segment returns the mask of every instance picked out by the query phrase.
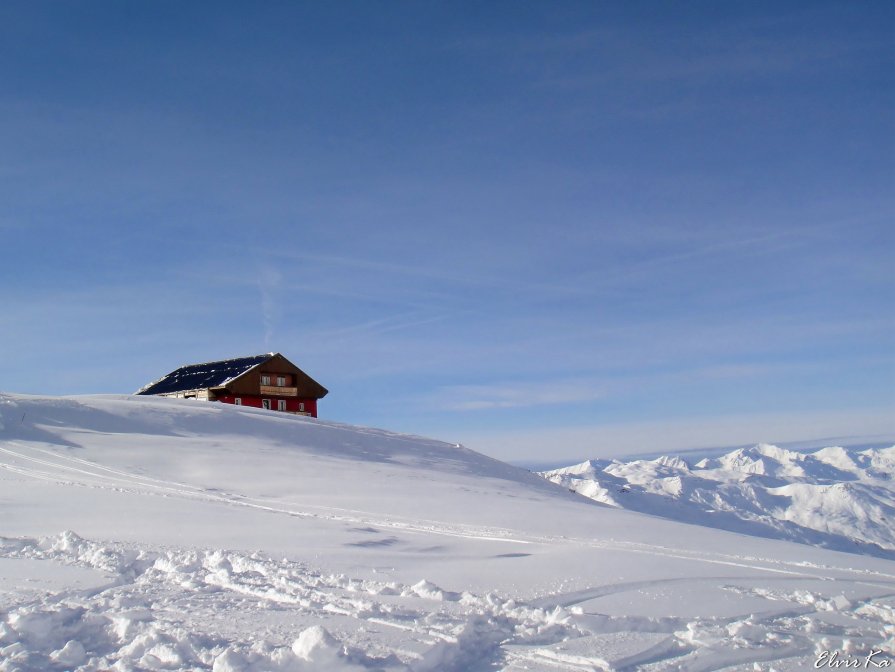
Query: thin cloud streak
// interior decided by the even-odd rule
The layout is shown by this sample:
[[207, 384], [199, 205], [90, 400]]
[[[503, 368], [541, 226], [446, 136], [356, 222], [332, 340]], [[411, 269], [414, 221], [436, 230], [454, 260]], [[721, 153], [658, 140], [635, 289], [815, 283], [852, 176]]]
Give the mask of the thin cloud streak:
[[[565, 285], [546, 283], [536, 283], [515, 278], [511, 280], [479, 273], [471, 274], [457, 269], [441, 270], [436, 266], [425, 267], [380, 261], [359, 257], [353, 257], [320, 253], [304, 253], [278, 252], [279, 256], [295, 260], [315, 262], [323, 266], [334, 265], [353, 269], [373, 271], [385, 275], [395, 275], [411, 278], [432, 280], [448, 286], [464, 286], [492, 288], [516, 292], [523, 291], [542, 291], [568, 295], [578, 293], [575, 289]], [[447, 297], [451, 294], [442, 294]]]
[[516, 382], [504, 382], [487, 385], [451, 385], [442, 387], [426, 398], [405, 400], [410, 407], [418, 406], [423, 409], [459, 412], [475, 412], [499, 409], [515, 409], [562, 405], [591, 404], [611, 399], [615, 401], [633, 394], [642, 394], [658, 388], [671, 388], [721, 382], [740, 383], [776, 377], [815, 373], [825, 370], [823, 362], [809, 362], [752, 363], [724, 362], [709, 366], [687, 367], [670, 371], [651, 371], [647, 373], [613, 373], [568, 379], [545, 377], [541, 379]]
[[262, 319], [265, 348], [269, 348], [274, 339], [281, 316], [280, 300], [279, 296], [282, 286], [282, 275], [279, 270], [270, 266], [265, 266], [260, 269], [258, 280], [258, 287], [260, 294], [260, 310]]
[[482, 411], [498, 409], [524, 408], [590, 402], [602, 399], [606, 396], [606, 390], [590, 381], [580, 380], [546, 380], [546, 381], [511, 384], [481, 385], [463, 385], [444, 387], [436, 393], [430, 403], [441, 410], [454, 411]]
[[[579, 278], [580, 283], [616, 284], [627, 281], [648, 279], [658, 270], [682, 262], [719, 255], [726, 252], [749, 253], [755, 255], [776, 253], [799, 245], [803, 234], [797, 230], [788, 231], [774, 231], [754, 236], [729, 240], [717, 240], [715, 236], [711, 236], [714, 240], [682, 250], [658, 254], [642, 262], [635, 263], [626, 268], [613, 272], [588, 273]], [[781, 246], [779, 241], [789, 241]]]

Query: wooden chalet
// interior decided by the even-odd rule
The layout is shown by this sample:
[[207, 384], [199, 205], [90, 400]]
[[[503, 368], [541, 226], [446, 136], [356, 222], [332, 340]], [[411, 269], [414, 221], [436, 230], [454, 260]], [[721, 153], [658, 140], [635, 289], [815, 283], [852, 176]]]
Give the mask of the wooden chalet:
[[136, 395], [151, 395], [212, 401], [248, 406], [317, 417], [317, 401], [328, 393], [327, 389], [318, 383], [279, 353], [269, 353], [261, 355], [183, 366], [137, 391]]

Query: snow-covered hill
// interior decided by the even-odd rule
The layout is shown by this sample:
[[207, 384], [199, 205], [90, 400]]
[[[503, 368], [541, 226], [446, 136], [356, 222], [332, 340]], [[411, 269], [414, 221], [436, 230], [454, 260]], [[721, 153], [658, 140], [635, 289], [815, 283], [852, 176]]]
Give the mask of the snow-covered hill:
[[805, 453], [762, 444], [691, 464], [679, 457], [661, 457], [655, 460], [613, 461], [592, 461], [542, 474], [545, 478], [582, 495], [612, 506], [744, 533], [795, 541], [843, 551], [872, 554], [895, 560], [895, 448], [851, 450], [836, 446]]
[[[669, 521], [594, 503], [536, 476], [452, 444], [236, 406], [136, 397], [57, 398], [0, 394], [0, 671], [20, 670], [409, 671], [676, 669], [801, 669], [829, 650], [844, 658], [895, 647], [895, 565], [888, 559], [847, 554]], [[682, 468], [671, 459], [653, 467], [663, 474]], [[885, 456], [873, 456], [867, 468], [883, 471]]]

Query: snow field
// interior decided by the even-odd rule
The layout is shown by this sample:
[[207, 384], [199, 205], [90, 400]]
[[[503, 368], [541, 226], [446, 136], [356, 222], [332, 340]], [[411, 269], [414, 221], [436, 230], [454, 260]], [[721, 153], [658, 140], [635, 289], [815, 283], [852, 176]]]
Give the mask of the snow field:
[[0, 671], [199, 670], [376, 670], [404, 672], [502, 670], [624, 670], [803, 669], [828, 649], [854, 654], [879, 649], [895, 655], [895, 565], [885, 558], [836, 553], [803, 545], [739, 535], [596, 505], [540, 478], [451, 444], [220, 405], [123, 397], [62, 399], [0, 395], [0, 640]]

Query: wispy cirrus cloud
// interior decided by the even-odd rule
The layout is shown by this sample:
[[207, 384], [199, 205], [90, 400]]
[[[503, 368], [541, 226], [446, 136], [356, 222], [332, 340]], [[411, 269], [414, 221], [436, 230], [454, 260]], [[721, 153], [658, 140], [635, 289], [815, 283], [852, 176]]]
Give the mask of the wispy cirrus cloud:
[[818, 363], [801, 363], [787, 362], [778, 364], [738, 362], [723, 362], [716, 365], [680, 368], [672, 371], [627, 374], [609, 373], [584, 377], [556, 379], [550, 377], [534, 380], [488, 384], [442, 386], [428, 397], [417, 402], [422, 406], [443, 411], [466, 412], [582, 404], [623, 397], [655, 388], [705, 384], [723, 381], [734, 383], [776, 376], [810, 372], [819, 369]]
[[[776, 13], [773, 17], [740, 17], [714, 23], [711, 32], [701, 30], [699, 24], [687, 25], [686, 21], [672, 32], [656, 12], [653, 21], [639, 21], [635, 32], [621, 32], [618, 17], [607, 16], [600, 26], [533, 34], [505, 32], [499, 35], [471, 36], [451, 42], [448, 48], [465, 52], [484, 52], [506, 57], [511, 68], [536, 76], [534, 81], [564, 87], [582, 88], [617, 79], [655, 82], [777, 75], [810, 72], [831, 64], [840, 64], [854, 55], [889, 48], [885, 42], [868, 40], [859, 42], [847, 36], [829, 35], [822, 42], [791, 30], [808, 22], [828, 19], [849, 21], [849, 12], [817, 6], [794, 8]], [[589, 54], [598, 66], [586, 75], [568, 74], [570, 69], [557, 67], [582, 54]]]
[[598, 400], [606, 395], [605, 387], [588, 380], [568, 380], [552, 381], [547, 380], [537, 382], [496, 384], [492, 385], [461, 385], [442, 387], [429, 402], [443, 410], [456, 411], [478, 411], [580, 403]]

